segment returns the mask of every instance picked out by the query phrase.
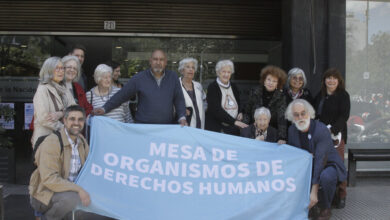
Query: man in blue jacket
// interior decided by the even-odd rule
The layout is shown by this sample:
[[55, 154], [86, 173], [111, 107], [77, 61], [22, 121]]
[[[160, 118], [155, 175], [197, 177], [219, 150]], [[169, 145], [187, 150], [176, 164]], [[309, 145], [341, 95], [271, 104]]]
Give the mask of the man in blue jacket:
[[286, 112], [286, 118], [293, 123], [289, 128], [288, 133], [288, 144], [305, 150], [309, 152], [313, 155], [313, 163], [310, 199], [309, 210], [318, 203], [321, 209], [318, 219], [330, 219], [331, 215], [331, 205], [336, 189], [338, 183], [344, 181], [346, 178], [346, 169], [335, 148], [332, 141], [329, 129], [321, 122], [313, 120], [315, 116], [315, 112], [312, 106], [306, 101], [302, 99], [296, 99], [288, 105]]
[[94, 109], [92, 114], [101, 115], [112, 110], [131, 98], [133, 96], [137, 94], [138, 98], [137, 112], [135, 114], [135, 123], [158, 124], [170, 124], [175, 123], [175, 114], [178, 121], [182, 126], [187, 125], [185, 118], [185, 103], [184, 98], [177, 73], [165, 69], [167, 62], [166, 54], [161, 50], [154, 50], [149, 61], [151, 68], [147, 70], [138, 73], [131, 78], [124, 87], [109, 100], [105, 104], [102, 108]]

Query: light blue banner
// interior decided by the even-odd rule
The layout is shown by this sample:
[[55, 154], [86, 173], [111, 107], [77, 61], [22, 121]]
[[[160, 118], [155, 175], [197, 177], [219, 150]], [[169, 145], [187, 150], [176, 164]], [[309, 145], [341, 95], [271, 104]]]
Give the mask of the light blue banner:
[[90, 193], [92, 204], [86, 210], [119, 219], [170, 219], [190, 220], [209, 219], [215, 220], [220, 219], [307, 219], [311, 176], [312, 156], [305, 151], [286, 145], [280, 145], [192, 128], [175, 125], [150, 125], [121, 123], [102, 116], [92, 118], [91, 143], [91, 152], [76, 182]]

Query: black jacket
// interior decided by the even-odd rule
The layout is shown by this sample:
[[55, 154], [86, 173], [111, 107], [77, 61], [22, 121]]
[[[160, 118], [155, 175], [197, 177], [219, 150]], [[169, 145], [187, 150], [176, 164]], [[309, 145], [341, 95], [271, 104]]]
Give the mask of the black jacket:
[[[246, 137], [248, 138], [255, 139], [256, 128], [253, 123], [251, 125], [245, 128], [241, 129], [240, 133], [242, 137]], [[278, 137], [277, 130], [274, 128], [270, 126], [267, 129], [267, 135], [265, 141], [267, 142], [271, 142], [275, 143], [279, 140]]]
[[[347, 121], [349, 117], [350, 113], [350, 98], [348, 93], [344, 90], [340, 90], [331, 95], [322, 96], [321, 92], [318, 93], [315, 99], [315, 103], [316, 117], [318, 119], [326, 125], [331, 125], [331, 131], [333, 135], [337, 135], [340, 131], [342, 134], [342, 138], [347, 144]], [[324, 98], [324, 102], [323, 104], [322, 111], [320, 111], [319, 106], [322, 98]], [[321, 114], [318, 113], [321, 112]]]
[[283, 140], [287, 140], [287, 122], [284, 115], [286, 108], [286, 102], [285, 97], [282, 90], [276, 89], [268, 105], [269, 106], [264, 106], [263, 101], [263, 85], [261, 85], [251, 90], [249, 97], [248, 103], [244, 110], [245, 115], [244, 116], [244, 122], [251, 125], [254, 121], [253, 116], [256, 109], [263, 106], [269, 109], [271, 113], [271, 117], [270, 126], [274, 127], [278, 132], [278, 137]]
[[[299, 98], [299, 99], [303, 99], [307, 101], [312, 105], [314, 104], [313, 98], [311, 94], [310, 90], [306, 89], [308, 88], [303, 88], [303, 93]], [[293, 99], [290, 94], [289, 95], [288, 89], [284, 89], [284, 93], [286, 100], [286, 106], [288, 106], [293, 100]]]
[[[232, 117], [223, 109], [221, 105], [222, 95], [218, 84], [216, 80], [208, 85], [207, 96], [207, 110], [205, 114], [205, 129], [207, 130], [219, 132], [222, 130], [226, 133], [237, 135], [239, 135], [239, 129], [233, 123], [237, 120]], [[240, 113], [242, 108], [241, 106], [239, 92], [235, 84], [231, 82], [231, 86], [233, 91], [234, 96], [238, 105], [238, 112]], [[223, 122], [229, 125], [229, 126], [222, 125]]]

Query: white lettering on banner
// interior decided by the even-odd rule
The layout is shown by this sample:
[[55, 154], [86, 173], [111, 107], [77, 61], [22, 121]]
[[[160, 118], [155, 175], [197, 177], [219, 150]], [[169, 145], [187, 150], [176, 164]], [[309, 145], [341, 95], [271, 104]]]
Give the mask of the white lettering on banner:
[[[228, 163], [228, 161], [237, 161], [237, 151], [216, 148], [212, 148], [208, 153], [210, 154], [209, 163], [201, 162], [207, 157], [202, 147], [193, 148], [188, 145], [169, 144], [163, 143], [160, 144], [150, 143], [149, 156], [170, 158], [173, 160], [181, 159], [190, 160], [199, 160], [200, 163], [187, 163], [180, 161], [170, 161], [167, 159], [158, 159], [134, 158], [127, 155], [118, 155], [111, 152], [105, 153], [103, 157], [104, 166], [92, 163], [90, 172], [95, 176], [102, 176], [103, 179], [113, 183], [129, 187], [164, 193], [179, 194], [189, 195], [195, 192], [201, 195], [240, 195], [266, 193], [273, 191], [276, 192], [295, 192], [296, 188], [295, 179], [291, 177], [280, 178], [284, 175], [283, 166], [283, 160], [259, 161], [253, 161], [249, 163]], [[243, 182], [232, 178], [246, 178], [248, 177], [256, 177], [255, 180]], [[190, 179], [200, 179], [205, 180], [195, 183], [187, 180]], [[209, 181], [214, 179], [219, 181], [217, 182]], [[162, 178], [163, 176], [171, 178], [168, 179]], [[278, 178], [271, 178], [277, 176]]]

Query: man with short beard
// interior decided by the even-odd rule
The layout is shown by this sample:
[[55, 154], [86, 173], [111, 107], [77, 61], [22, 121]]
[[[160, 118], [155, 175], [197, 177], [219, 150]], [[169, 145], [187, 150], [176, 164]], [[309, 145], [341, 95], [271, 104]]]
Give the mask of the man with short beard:
[[155, 50], [149, 59], [150, 69], [140, 72], [135, 75], [126, 83], [124, 87], [109, 100], [105, 104], [102, 108], [98, 108], [93, 110], [92, 114], [97, 115], [102, 115], [114, 109], [137, 94], [138, 100], [137, 110], [135, 114], [135, 123], [156, 124], [167, 124], [180, 123], [182, 126], [187, 125], [185, 117], [185, 102], [181, 87], [177, 73], [165, 69], [167, 62], [166, 54], [161, 50]]
[[289, 128], [288, 133], [288, 144], [302, 149], [307, 151], [313, 155], [313, 163], [310, 198], [309, 209], [310, 209], [318, 203], [320, 210], [321, 208], [318, 219], [330, 219], [331, 215], [331, 204], [338, 184], [346, 179], [346, 169], [335, 148], [332, 141], [329, 129], [321, 122], [314, 120], [315, 112], [313, 108], [306, 100], [300, 99], [296, 99], [289, 104], [285, 114], [286, 118], [293, 123]]
[[84, 126], [85, 118], [85, 112], [83, 108], [78, 105], [73, 105], [66, 108], [64, 115], [64, 128], [58, 131], [59, 136], [53, 133], [46, 137], [39, 146], [34, 156], [37, 169], [32, 173], [29, 186], [30, 202], [35, 211], [43, 214], [46, 219], [61, 219], [70, 215], [73, 209], [78, 205], [89, 206], [91, 201], [88, 193], [81, 187], [74, 183], [77, 176], [85, 162], [89, 151], [89, 147], [85, 139], [82, 137], [81, 132]]

